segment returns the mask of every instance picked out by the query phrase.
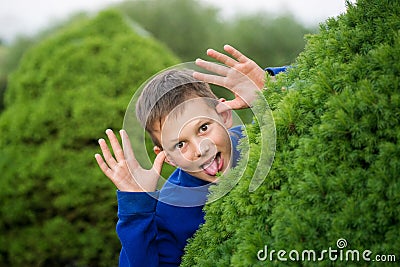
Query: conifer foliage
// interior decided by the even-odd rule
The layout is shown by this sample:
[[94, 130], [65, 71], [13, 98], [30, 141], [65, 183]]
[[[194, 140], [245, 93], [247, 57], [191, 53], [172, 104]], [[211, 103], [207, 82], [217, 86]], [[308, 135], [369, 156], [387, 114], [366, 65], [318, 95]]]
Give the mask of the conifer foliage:
[[[400, 87], [400, 0], [360, 0], [355, 4], [348, 3], [347, 12], [320, 25], [320, 33], [308, 37], [307, 46], [288, 73], [279, 75], [276, 82], [267, 81], [268, 90], [263, 94], [269, 102], [275, 119], [277, 135], [277, 148], [274, 163], [266, 179], [260, 188], [251, 194], [248, 189], [259, 153], [260, 133], [256, 124], [249, 126], [248, 137], [252, 144], [248, 152], [250, 156], [244, 176], [229, 194], [205, 207], [206, 221], [186, 248], [182, 266], [260, 266], [309, 265], [314, 264], [323, 266], [378, 265], [382, 262], [374, 261], [377, 254], [398, 254], [400, 250], [400, 241], [398, 237], [400, 226]], [[336, 262], [326, 256], [320, 261], [293, 261], [286, 255], [287, 261], [278, 261], [276, 252], [272, 262], [259, 261], [257, 252], [267, 245], [270, 250], [301, 251], [314, 250], [318, 253], [330, 248], [338, 250]], [[360, 261], [341, 261], [337, 243], [338, 239], [345, 239], [347, 244], [341, 251], [360, 250]], [[217, 191], [236, 176], [238, 171], [233, 170], [212, 190]], [[371, 250], [371, 262], [363, 261], [361, 254], [365, 250]]]
[[125, 110], [133, 94], [142, 82], [155, 73], [178, 62], [170, 51], [152, 39], [135, 33], [124, 18], [114, 11], [104, 11], [94, 18], [75, 22], [33, 48], [24, 56], [19, 67], [10, 79], [6, 95], [6, 108], [0, 118], [0, 168], [1, 172], [0, 187], [0, 266], [115, 266], [118, 261], [120, 245], [115, 232], [116, 211], [115, 186], [100, 172], [93, 155], [99, 152], [97, 138], [105, 137], [104, 129], [121, 130]]

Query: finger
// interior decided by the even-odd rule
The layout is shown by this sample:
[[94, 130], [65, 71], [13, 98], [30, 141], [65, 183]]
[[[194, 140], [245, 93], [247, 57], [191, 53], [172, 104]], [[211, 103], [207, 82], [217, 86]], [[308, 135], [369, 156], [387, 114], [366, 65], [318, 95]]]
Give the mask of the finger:
[[95, 154], [95, 158], [97, 162], [97, 163], [101, 170], [106, 176], [112, 180], [112, 171], [103, 159], [101, 155], [99, 154]]
[[237, 65], [237, 61], [228, 56], [213, 49], [208, 49], [207, 51], [207, 55], [228, 66], [233, 67], [236, 63]]
[[235, 110], [242, 109], [250, 107], [249, 106], [246, 102], [239, 98], [235, 98], [235, 99], [228, 101], [224, 102], [223, 104], [221, 103], [216, 106], [216, 109], [217, 113], [221, 113], [223, 112], [231, 109]]
[[124, 154], [120, 144], [116, 136], [112, 130], [108, 129], [107, 128], [106, 133], [110, 141], [110, 143], [117, 161], [120, 162], [124, 160]]
[[130, 142], [129, 137], [126, 131], [124, 130], [120, 130], [120, 133], [122, 140], [123, 149], [125, 153], [126, 159], [127, 162], [129, 167], [133, 169], [132, 170], [137, 168], [140, 167], [140, 166], [135, 156]]
[[233, 47], [229, 45], [225, 45], [224, 48], [224, 50], [235, 58], [241, 63], [244, 63], [248, 61], [250, 60], [239, 51]]
[[111, 168], [117, 164], [116, 160], [113, 157], [105, 140], [103, 139], [99, 139], [98, 142], [102, 151], [102, 153], [107, 164], [110, 168]]
[[163, 151], [158, 154], [157, 155], [154, 161], [153, 166], [153, 170], [155, 170], [158, 175], [160, 175], [162, 168], [164, 161], [165, 163], [166, 155], [164, 151]]
[[218, 74], [222, 76], [226, 76], [228, 74], [229, 68], [223, 65], [212, 62], [206, 61], [199, 58], [195, 60], [195, 62], [197, 66], [214, 73]]
[[194, 78], [202, 81], [220, 86], [225, 87], [225, 83], [226, 78], [221, 76], [216, 75], [206, 74], [198, 72], [194, 72], [193, 75]]

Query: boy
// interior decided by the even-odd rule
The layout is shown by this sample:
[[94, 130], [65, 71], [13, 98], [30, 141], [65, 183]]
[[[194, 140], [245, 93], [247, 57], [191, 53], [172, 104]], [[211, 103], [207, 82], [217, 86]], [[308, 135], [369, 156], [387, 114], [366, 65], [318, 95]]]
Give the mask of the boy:
[[[99, 166], [105, 174], [117, 186], [118, 208], [118, 217], [117, 232], [121, 242], [120, 266], [179, 266], [186, 242], [204, 221], [203, 207], [207, 199], [208, 187], [217, 180], [217, 173], [223, 173], [236, 164], [240, 154], [236, 148], [242, 135], [240, 126], [229, 129], [232, 125], [231, 109], [248, 107], [256, 97], [256, 92], [263, 88], [264, 71], [252, 61], [230, 46], [226, 46], [225, 50], [232, 55], [234, 59], [213, 50], [207, 53], [227, 66], [200, 60], [195, 61], [197, 65], [222, 76], [197, 73], [191, 74], [185, 71], [170, 70], [159, 74], [146, 85], [137, 103], [136, 110], [137, 116], [142, 125], [150, 135], [155, 145], [153, 150], [157, 155], [151, 170], [144, 170], [136, 160], [125, 130], [120, 131], [123, 146], [123, 150], [111, 129], [106, 131], [116, 158], [114, 159], [104, 139], [99, 140], [104, 159], [99, 154], [95, 156]], [[231, 101], [216, 98], [209, 88], [208, 84], [197, 79], [224, 86], [235, 93], [237, 97]], [[164, 161], [178, 167], [159, 192], [155, 190]]]

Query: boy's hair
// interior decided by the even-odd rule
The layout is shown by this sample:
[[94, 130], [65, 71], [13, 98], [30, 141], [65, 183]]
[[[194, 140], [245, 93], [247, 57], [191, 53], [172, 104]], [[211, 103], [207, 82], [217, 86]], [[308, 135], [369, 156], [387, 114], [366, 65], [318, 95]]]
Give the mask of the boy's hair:
[[136, 115], [143, 128], [149, 133], [154, 144], [159, 147], [162, 148], [160, 141], [155, 138], [153, 134], [156, 125], [162, 126], [162, 121], [167, 115], [181, 104], [190, 99], [201, 97], [205, 98], [208, 105], [216, 106], [216, 101], [207, 101], [207, 99], [218, 99], [211, 90], [209, 85], [192, 77], [192, 71], [186, 70], [181, 70], [171, 69], [163, 72], [157, 75], [148, 82], [144, 88], [136, 104]]

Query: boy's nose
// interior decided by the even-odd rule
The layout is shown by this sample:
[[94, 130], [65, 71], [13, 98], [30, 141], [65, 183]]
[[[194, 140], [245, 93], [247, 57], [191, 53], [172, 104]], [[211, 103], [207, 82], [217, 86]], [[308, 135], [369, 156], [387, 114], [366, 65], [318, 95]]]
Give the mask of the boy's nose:
[[204, 155], [209, 152], [211, 144], [211, 140], [207, 139], [202, 139], [197, 142], [196, 144], [195, 155], [196, 157], [200, 157]]

